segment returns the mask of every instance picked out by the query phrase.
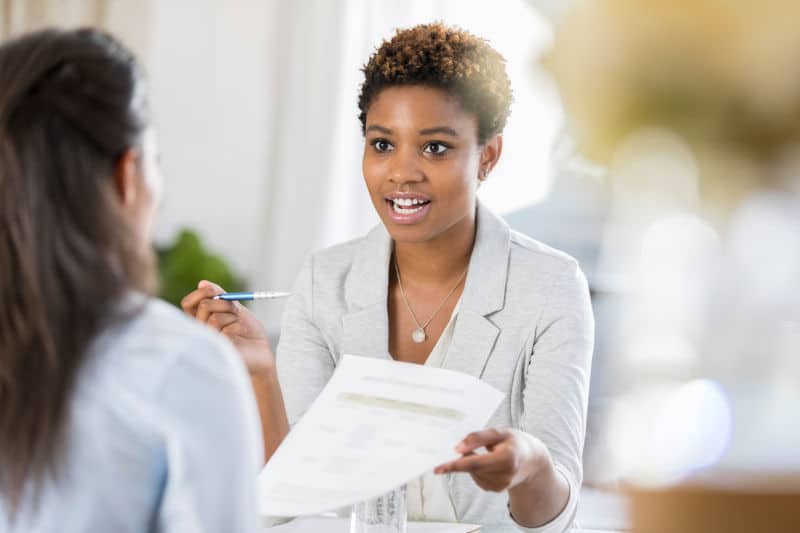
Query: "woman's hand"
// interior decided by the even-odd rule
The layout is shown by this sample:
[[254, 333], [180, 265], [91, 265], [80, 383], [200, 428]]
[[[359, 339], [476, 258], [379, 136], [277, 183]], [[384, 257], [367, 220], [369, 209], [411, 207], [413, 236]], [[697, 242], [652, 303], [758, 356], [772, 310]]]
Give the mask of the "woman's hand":
[[221, 287], [209, 281], [203, 280], [198, 283], [198, 288], [185, 296], [181, 302], [181, 307], [186, 313], [225, 335], [236, 347], [241, 354], [247, 368], [251, 375], [258, 375], [274, 369], [274, 356], [266, 334], [262, 325], [255, 315], [238, 302], [234, 301], [214, 300], [213, 296], [226, 292]]
[[[570, 489], [565, 477], [557, 472], [548, 449], [542, 441], [522, 431], [511, 429], [489, 429], [469, 434], [455, 449], [464, 457], [437, 467], [434, 472], [438, 474], [453, 472], [468, 472], [477, 485], [484, 490], [498, 492], [508, 490], [510, 512], [515, 521], [525, 527], [538, 527], [549, 522], [561, 514], [569, 501]], [[477, 449], [485, 446], [488, 453], [474, 453]]]
[[[460, 459], [439, 466], [433, 471], [437, 474], [456, 472], [464, 472], [469, 473], [477, 485], [487, 491], [499, 492], [510, 489], [534, 479], [541, 470], [548, 466], [552, 467], [550, 456], [544, 444], [538, 439], [524, 432], [512, 429], [488, 429], [470, 434], [456, 446], [456, 451], [464, 455]], [[488, 453], [474, 453], [480, 447], [486, 447]]]

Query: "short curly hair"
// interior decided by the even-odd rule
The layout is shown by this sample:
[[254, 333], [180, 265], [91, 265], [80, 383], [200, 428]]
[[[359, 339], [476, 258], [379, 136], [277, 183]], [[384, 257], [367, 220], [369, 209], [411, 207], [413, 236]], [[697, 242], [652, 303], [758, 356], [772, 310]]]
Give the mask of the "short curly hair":
[[505, 59], [483, 39], [461, 29], [447, 26], [441, 23], [430, 23], [399, 30], [392, 38], [383, 42], [362, 69], [365, 76], [358, 101], [362, 134], [365, 133], [367, 111], [374, 100], [382, 90], [389, 87], [419, 85], [442, 89], [457, 97], [464, 109], [477, 115], [478, 121], [478, 140], [481, 145], [492, 136], [503, 131], [510, 112], [512, 97], [511, 85], [505, 69]]

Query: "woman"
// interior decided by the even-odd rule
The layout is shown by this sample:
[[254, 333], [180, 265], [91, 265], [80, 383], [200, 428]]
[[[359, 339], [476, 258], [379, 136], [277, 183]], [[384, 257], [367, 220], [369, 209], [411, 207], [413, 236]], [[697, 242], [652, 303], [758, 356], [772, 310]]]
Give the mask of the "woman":
[[[581, 479], [581, 463], [593, 330], [587, 286], [574, 260], [514, 232], [476, 200], [476, 190], [498, 162], [502, 152], [502, 133], [509, 111], [511, 92], [502, 57], [483, 41], [463, 31], [433, 23], [401, 31], [377, 50], [365, 67], [359, 104], [365, 141], [363, 167], [365, 182], [382, 223], [365, 237], [313, 254], [303, 267], [285, 312], [276, 364], [261, 326], [241, 305], [208, 299], [223, 289], [205, 281], [183, 301], [185, 311], [229, 336], [245, 357], [259, 398], [268, 457], [324, 386], [344, 353], [380, 357], [458, 370], [479, 377], [507, 394], [486, 430], [468, 435], [456, 448], [465, 456], [414, 482], [408, 491], [410, 518], [495, 524], [507, 522], [551, 532], [568, 530], [574, 516]], [[471, 453], [484, 445], [489, 453]]]
[[0, 530], [13, 532], [94, 531], [135, 532], [164, 531], [255, 531], [258, 525], [254, 494], [261, 453], [257, 415], [245, 369], [227, 341], [150, 296], [155, 272], [149, 233], [160, 186], [155, 140], [148, 118], [144, 81], [133, 56], [110, 36], [95, 30], [63, 31], [47, 30], [19, 37], [0, 46], [0, 230], [0, 512]]

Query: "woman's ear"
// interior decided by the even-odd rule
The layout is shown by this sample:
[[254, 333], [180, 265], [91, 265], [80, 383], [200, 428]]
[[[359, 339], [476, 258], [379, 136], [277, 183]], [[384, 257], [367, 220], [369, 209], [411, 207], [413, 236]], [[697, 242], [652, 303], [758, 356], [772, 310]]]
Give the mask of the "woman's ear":
[[488, 175], [497, 163], [502, 153], [503, 143], [503, 139], [502, 134], [496, 134], [485, 143], [481, 153], [481, 158], [479, 175], [479, 179], [483, 181], [487, 179]]
[[139, 186], [138, 182], [140, 178], [139, 152], [134, 148], [129, 148], [120, 156], [115, 166], [113, 180], [115, 193], [122, 207], [127, 208], [133, 205], [136, 201], [137, 190]]

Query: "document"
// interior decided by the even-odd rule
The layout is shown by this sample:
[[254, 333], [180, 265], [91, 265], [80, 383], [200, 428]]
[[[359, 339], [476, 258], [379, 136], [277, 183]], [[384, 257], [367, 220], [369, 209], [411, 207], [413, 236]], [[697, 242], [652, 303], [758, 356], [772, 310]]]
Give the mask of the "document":
[[383, 494], [431, 470], [438, 465], [459, 458], [454, 446], [470, 432], [483, 429], [503, 398], [503, 394], [487, 384], [469, 375], [449, 370], [373, 358], [345, 355], [325, 388], [288, 435], [258, 477], [260, 512], [266, 516], [290, 517], [326, 512]]

